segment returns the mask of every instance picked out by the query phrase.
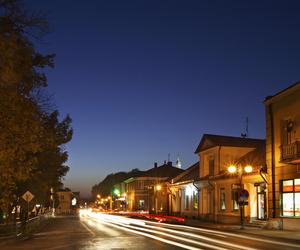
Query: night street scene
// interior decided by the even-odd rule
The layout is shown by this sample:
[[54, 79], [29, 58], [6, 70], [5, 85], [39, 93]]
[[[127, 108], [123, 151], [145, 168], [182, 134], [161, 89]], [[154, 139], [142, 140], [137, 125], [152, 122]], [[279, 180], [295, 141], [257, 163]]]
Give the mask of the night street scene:
[[300, 248], [300, 1], [254, 0], [90, 0], [85, 1], [57, 0], [0, 0], [0, 250], [212, 250], [293, 250]]

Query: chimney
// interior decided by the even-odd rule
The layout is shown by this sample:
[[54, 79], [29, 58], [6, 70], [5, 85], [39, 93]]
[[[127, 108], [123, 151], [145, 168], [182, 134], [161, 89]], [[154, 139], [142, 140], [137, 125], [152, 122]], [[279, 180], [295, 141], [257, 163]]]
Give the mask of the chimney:
[[157, 162], [154, 162], [154, 168], [157, 168], [158, 165]]
[[172, 166], [172, 161], [168, 161], [167, 164], [168, 166]]

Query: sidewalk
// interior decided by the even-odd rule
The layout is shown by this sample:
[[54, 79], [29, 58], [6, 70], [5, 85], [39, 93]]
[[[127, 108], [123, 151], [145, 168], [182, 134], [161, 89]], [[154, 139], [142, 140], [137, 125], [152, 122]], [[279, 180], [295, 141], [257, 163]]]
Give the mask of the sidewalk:
[[295, 240], [300, 242], [300, 229], [297, 231], [277, 230], [273, 230], [263, 229], [256, 227], [251, 227], [247, 226], [243, 227], [246, 229], [240, 229], [240, 225], [234, 224], [224, 224], [208, 222], [194, 219], [186, 219], [185, 223], [184, 224], [188, 226], [199, 227], [209, 229], [214, 229], [218, 230], [225, 231], [242, 234], [250, 234], [260, 236], [270, 237], [287, 240]]

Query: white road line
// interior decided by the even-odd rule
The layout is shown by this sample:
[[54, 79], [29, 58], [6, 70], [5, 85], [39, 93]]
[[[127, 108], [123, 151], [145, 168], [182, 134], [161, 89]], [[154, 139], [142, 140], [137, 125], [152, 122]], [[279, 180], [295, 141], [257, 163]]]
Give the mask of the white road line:
[[88, 229], [88, 225], [87, 227], [82, 221], [80, 221], [81, 225], [94, 237], [97, 235], [89, 228]]

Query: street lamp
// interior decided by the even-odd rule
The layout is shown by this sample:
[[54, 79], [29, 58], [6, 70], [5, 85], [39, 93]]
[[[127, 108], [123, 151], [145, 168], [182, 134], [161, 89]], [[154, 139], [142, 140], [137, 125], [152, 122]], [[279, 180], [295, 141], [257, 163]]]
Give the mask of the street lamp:
[[227, 170], [231, 174], [238, 174], [240, 183], [239, 188], [239, 193], [238, 198], [240, 209], [240, 217], [241, 229], [244, 229], [244, 207], [247, 203], [248, 198], [249, 194], [248, 191], [242, 188], [242, 177], [244, 173], [248, 174], [252, 172], [253, 172], [253, 168], [251, 165], [247, 165], [244, 167], [240, 166], [230, 165]]

